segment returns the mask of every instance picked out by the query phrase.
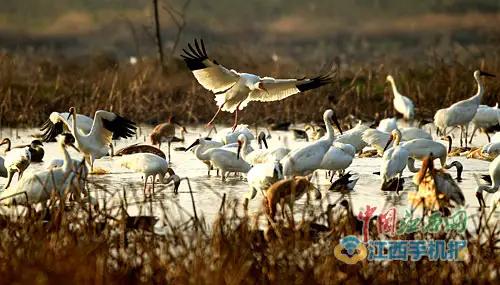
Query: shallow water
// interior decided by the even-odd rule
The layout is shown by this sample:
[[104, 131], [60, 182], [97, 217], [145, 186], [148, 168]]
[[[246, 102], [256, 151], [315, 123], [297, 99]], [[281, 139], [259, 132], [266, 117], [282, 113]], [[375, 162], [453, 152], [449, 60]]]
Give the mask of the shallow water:
[[[173, 187], [160, 184], [156, 185], [154, 199], [145, 199], [143, 192], [143, 184], [142, 175], [121, 167], [118, 162], [119, 157], [106, 157], [95, 161], [95, 168], [105, 170], [107, 174], [89, 176], [89, 187], [97, 198], [107, 197], [106, 207], [117, 209], [123, 199], [124, 194], [127, 201], [129, 214], [148, 214], [152, 212], [161, 218], [156, 227], [161, 227], [164, 219], [163, 215], [167, 215], [169, 219], [185, 219], [193, 214], [192, 202], [187, 183], [183, 181], [180, 186], [178, 195], [173, 194]], [[194, 199], [198, 216], [204, 216], [208, 224], [212, 221], [219, 210], [223, 194], [227, 194], [227, 201], [238, 199], [242, 200], [248, 189], [245, 179], [237, 176], [231, 176], [224, 182], [212, 172], [212, 176], [208, 177], [206, 165], [199, 161], [192, 152], [174, 151], [173, 147], [188, 146], [197, 138], [207, 133], [204, 128], [196, 127], [190, 127], [184, 143], [174, 143], [171, 154], [171, 166], [180, 177], [189, 177], [193, 192]], [[355, 213], [368, 205], [377, 207], [377, 214], [380, 209], [397, 206], [399, 216], [404, 215], [404, 210], [408, 208], [408, 192], [416, 189], [410, 178], [405, 179], [404, 190], [398, 197], [395, 193], [379, 191], [380, 177], [371, 173], [379, 170], [381, 158], [356, 158], [348, 170], [355, 173], [359, 173], [360, 178], [351, 196]], [[475, 194], [476, 182], [472, 173], [487, 174], [489, 162], [461, 157], [452, 157], [447, 160], [459, 160], [464, 166], [463, 181], [459, 183], [465, 195], [468, 215], [475, 215], [478, 211], [478, 204]], [[319, 171], [315, 177], [323, 195], [322, 201], [312, 201], [313, 205], [326, 207], [327, 203], [334, 203], [341, 195], [327, 191], [330, 185], [323, 171]], [[303, 141], [294, 141], [291, 132], [276, 131], [271, 133], [273, 137], [268, 141], [270, 148], [285, 145], [291, 149], [307, 143]], [[39, 132], [35, 129], [19, 129], [15, 130], [3, 129], [1, 135], [11, 137], [14, 145], [27, 144], [34, 138], [30, 136]], [[27, 169], [26, 173], [42, 169], [53, 159], [63, 157], [56, 143], [45, 143], [44, 147], [46, 154], [42, 163], [34, 163]], [[137, 142], [143, 143], [151, 130], [151, 127], [141, 127], [138, 131], [138, 137], [133, 139], [115, 141], [115, 150]], [[249, 212], [257, 212], [262, 206], [262, 196], [259, 192], [256, 197], [249, 203]], [[476, 145], [481, 145], [486, 141], [483, 134], [474, 140]], [[70, 150], [71, 156], [75, 158], [82, 158], [75, 150]], [[412, 173], [405, 169], [403, 177], [412, 177]], [[299, 208], [307, 200], [304, 196], [298, 203]], [[104, 186], [106, 191], [96, 190], [96, 185]], [[167, 155], [167, 144], [162, 144], [162, 149]], [[500, 215], [498, 209], [493, 217], [497, 220]], [[0, 185], [6, 184], [6, 179], [0, 179]], [[487, 205], [490, 197], [486, 192], [485, 197]], [[455, 178], [455, 170], [451, 169], [452, 174]], [[162, 209], [167, 209], [165, 214]]]

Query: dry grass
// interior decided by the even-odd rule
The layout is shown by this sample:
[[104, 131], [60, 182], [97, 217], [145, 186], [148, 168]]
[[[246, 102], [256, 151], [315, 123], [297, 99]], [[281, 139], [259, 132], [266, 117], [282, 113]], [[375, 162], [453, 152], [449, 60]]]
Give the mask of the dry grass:
[[461, 284], [465, 281], [470, 283], [493, 284], [498, 278], [500, 232], [497, 221], [494, 228], [484, 226], [486, 215], [472, 220], [483, 220], [479, 233], [422, 235], [418, 234], [396, 237], [400, 239], [441, 239], [462, 238], [468, 240], [468, 257], [462, 262], [432, 262], [425, 259], [418, 262], [372, 262], [364, 261], [355, 265], [347, 265], [335, 259], [333, 249], [341, 237], [352, 233], [345, 211], [334, 209], [331, 217], [335, 219], [329, 231], [319, 233], [314, 231], [318, 224], [326, 224], [326, 214], [314, 215], [311, 206], [304, 209], [303, 218], [294, 229], [290, 227], [291, 221], [279, 219], [272, 228], [263, 230], [258, 225], [264, 214], [250, 216], [238, 210], [239, 205], [235, 201], [221, 205], [220, 215], [211, 226], [193, 219], [186, 221], [164, 214], [167, 231], [165, 235], [156, 235], [146, 230], [127, 228], [126, 214], [112, 218], [101, 212], [90, 211], [84, 204], [74, 203], [65, 210], [54, 208], [48, 212], [15, 217], [0, 216], [0, 272], [3, 284], [42, 284], [65, 283], [92, 284], [126, 284], [145, 283], [178, 284], [355, 284], [384, 284], [391, 282], [414, 284]]
[[[216, 110], [212, 95], [198, 84], [181, 61], [173, 60], [166, 71], [162, 73], [154, 62], [147, 59], [134, 66], [104, 54], [89, 57], [65, 59], [44, 58], [7, 54], [1, 54], [0, 59], [0, 126], [37, 126], [47, 118], [51, 111], [65, 111], [71, 106], [75, 106], [80, 113], [91, 114], [98, 109], [106, 109], [120, 113], [140, 123], [153, 123], [166, 120], [170, 113], [175, 113], [179, 120], [188, 123], [207, 122]], [[476, 86], [471, 74], [477, 67], [500, 75], [500, 58], [493, 54], [484, 59], [464, 63], [433, 57], [419, 63], [406, 60], [387, 60], [382, 64], [342, 65], [331, 85], [277, 102], [269, 103], [251, 103], [242, 114], [242, 123], [261, 124], [269, 118], [279, 121], [305, 122], [319, 119], [321, 110], [334, 107], [341, 117], [350, 114], [373, 118], [378, 113], [389, 115], [393, 112], [391, 106], [392, 93], [385, 82], [386, 74], [394, 74], [400, 92], [412, 98], [418, 107], [417, 117], [430, 119], [436, 110], [474, 94]], [[302, 62], [283, 55], [278, 63], [270, 63], [268, 58], [253, 56], [257, 51], [248, 50], [248, 56], [238, 57], [234, 55], [214, 56], [225, 62], [234, 62], [233, 67], [242, 70], [279, 77], [313, 75], [319, 70], [304, 70]], [[487, 89], [483, 104], [494, 104], [500, 89], [500, 80], [486, 80]], [[218, 122], [230, 123], [231, 114], [223, 114]], [[293, 73], [288, 70], [300, 70], [305, 73]], [[253, 62], [256, 57], [267, 62]]]

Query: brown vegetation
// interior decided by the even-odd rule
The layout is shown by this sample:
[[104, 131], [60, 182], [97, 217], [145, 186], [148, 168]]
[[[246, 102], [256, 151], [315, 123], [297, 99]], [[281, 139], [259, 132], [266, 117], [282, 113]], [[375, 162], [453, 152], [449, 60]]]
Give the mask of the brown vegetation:
[[[120, 113], [140, 123], [157, 123], [173, 112], [181, 123], [206, 123], [216, 110], [212, 94], [201, 87], [180, 60], [169, 64], [168, 70], [162, 72], [155, 62], [145, 59], [136, 65], [117, 60], [112, 56], [106, 55], [78, 58], [42, 58], [4, 53], [0, 55], [0, 126], [39, 126], [52, 111], [63, 111], [72, 105], [85, 114], [91, 114], [98, 109], [105, 109]], [[490, 55], [487, 60], [474, 60], [463, 64], [458, 61], [448, 61], [433, 57], [418, 63], [399, 60], [393, 60], [378, 64], [353, 65], [349, 67], [342, 64], [333, 84], [274, 103], [252, 102], [242, 113], [241, 123], [260, 124], [271, 118], [275, 121], [305, 122], [320, 119], [321, 109], [334, 108], [341, 117], [351, 114], [366, 118], [373, 118], [377, 112], [389, 115], [393, 112], [390, 103], [392, 95], [385, 82], [386, 74], [394, 74], [400, 92], [413, 99], [417, 107], [417, 118], [431, 118], [436, 110], [473, 94], [476, 87], [472, 75], [473, 70], [480, 68], [500, 75], [500, 60], [497, 55]], [[214, 57], [224, 64], [241, 70], [280, 77], [311, 75], [319, 71], [310, 69], [315, 64], [290, 61], [287, 57], [275, 63], [265, 62], [252, 62], [253, 56], [237, 58], [233, 55], [219, 56], [215, 53]], [[493, 79], [486, 82], [487, 88], [483, 103], [493, 105], [498, 99], [500, 81]], [[224, 114], [216, 123], [230, 122], [230, 114]], [[300, 70], [305, 73], [292, 73], [286, 70]], [[256, 55], [255, 59], [269, 60]]]
[[433, 262], [426, 259], [416, 262], [375, 262], [363, 261], [354, 265], [347, 265], [335, 258], [333, 249], [349, 227], [346, 212], [335, 208], [331, 211], [313, 216], [310, 206], [304, 209], [304, 218], [296, 228], [290, 228], [290, 221], [279, 219], [272, 226], [273, 235], [269, 235], [258, 226], [263, 215], [238, 214], [236, 203], [222, 204], [219, 216], [210, 227], [195, 219], [182, 221], [165, 213], [163, 217], [167, 230], [165, 235], [153, 235], [149, 216], [129, 217], [124, 210], [121, 216], [103, 218], [103, 213], [97, 214], [93, 209], [90, 217], [88, 207], [74, 202], [64, 210], [55, 207], [48, 213], [14, 217], [0, 216], [0, 276], [3, 284], [52, 284], [57, 283], [98, 284], [124, 284], [147, 283], [174, 284], [364, 284], [384, 284], [391, 282], [414, 284], [461, 284], [466, 280], [473, 283], [492, 284], [498, 279], [498, 266], [500, 259], [498, 248], [500, 242], [498, 224], [494, 227], [484, 226], [485, 216], [470, 218], [468, 221], [481, 219], [483, 223], [478, 232], [468, 232], [463, 235], [454, 233], [398, 236], [397, 239], [441, 239], [462, 238], [468, 240], [468, 251], [463, 262]]

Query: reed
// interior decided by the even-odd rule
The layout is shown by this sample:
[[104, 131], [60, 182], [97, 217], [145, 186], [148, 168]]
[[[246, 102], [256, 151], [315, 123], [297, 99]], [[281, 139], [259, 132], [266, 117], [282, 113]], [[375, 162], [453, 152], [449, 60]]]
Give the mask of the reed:
[[[120, 113], [140, 123], [153, 124], [167, 120], [169, 114], [175, 113], [177, 119], [186, 124], [206, 123], [216, 110], [212, 95], [199, 85], [180, 60], [173, 60], [165, 71], [158, 68], [154, 60], [144, 58], [135, 65], [103, 55], [80, 58], [67, 58], [35, 57], [31, 55], [6, 53], [1, 55], [0, 66], [0, 110], [2, 126], [21, 127], [35, 127], [40, 125], [52, 111], [66, 111], [69, 106], [75, 106], [85, 114], [91, 114], [98, 109], [105, 109]], [[472, 76], [473, 70], [480, 68], [500, 75], [500, 61], [498, 57], [484, 58], [471, 58], [462, 62], [431, 56], [419, 62], [402, 59], [387, 59], [365, 64], [341, 64], [333, 84], [277, 102], [269, 103], [251, 103], [242, 114], [241, 123], [263, 125], [269, 120], [301, 123], [320, 119], [320, 111], [334, 106], [341, 118], [350, 114], [366, 119], [372, 119], [377, 115], [392, 115], [391, 92], [384, 79], [389, 72], [393, 75], [401, 93], [413, 99], [417, 107], [417, 118], [432, 118], [435, 111], [474, 94], [476, 88]], [[276, 63], [254, 61], [260, 58], [255, 51], [249, 50], [247, 55], [240, 57], [230, 54], [223, 57], [229, 66], [252, 72], [278, 77], [313, 75], [318, 73], [318, 69], [303, 70], [312, 64], [285, 59]], [[487, 80], [486, 93], [483, 103], [493, 105], [500, 90], [500, 80]], [[231, 114], [222, 114], [217, 123], [231, 123]], [[297, 74], [285, 74], [284, 70], [302, 70]]]

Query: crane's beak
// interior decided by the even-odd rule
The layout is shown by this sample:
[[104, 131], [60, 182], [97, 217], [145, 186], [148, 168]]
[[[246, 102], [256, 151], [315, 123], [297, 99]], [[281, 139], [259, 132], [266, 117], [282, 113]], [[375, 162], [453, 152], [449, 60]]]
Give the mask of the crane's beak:
[[198, 139], [196, 140], [187, 148], [186, 148], [185, 152], [186, 152], [190, 149], [199, 144], [200, 144], [200, 140]]
[[394, 137], [391, 133], [391, 135], [383, 150], [383, 152], [385, 152], [393, 140], [394, 138]]
[[333, 113], [332, 120], [334, 124], [335, 124], [338, 129], [341, 135], [342, 134], [343, 134], [342, 130], [340, 126], [340, 123], [339, 123], [336, 115], [334, 114]]
[[479, 72], [480, 76], [495, 77], [496, 77], [496, 75], [486, 72], [482, 71]]
[[78, 152], [80, 152], [80, 150], [72, 143], [67, 144], [72, 147], [72, 148]]
[[238, 145], [237, 154], [237, 158], [239, 161], [240, 157], [240, 154], [242, 146], [242, 142], [239, 140], [237, 141]]
[[67, 120], [71, 119], [70, 118], [74, 113], [74, 109], [71, 108], [70, 112], [68, 113]]
[[261, 140], [263, 143], [266, 149], [268, 149], [268, 146], [267, 141], [265, 137], [264, 136]]

